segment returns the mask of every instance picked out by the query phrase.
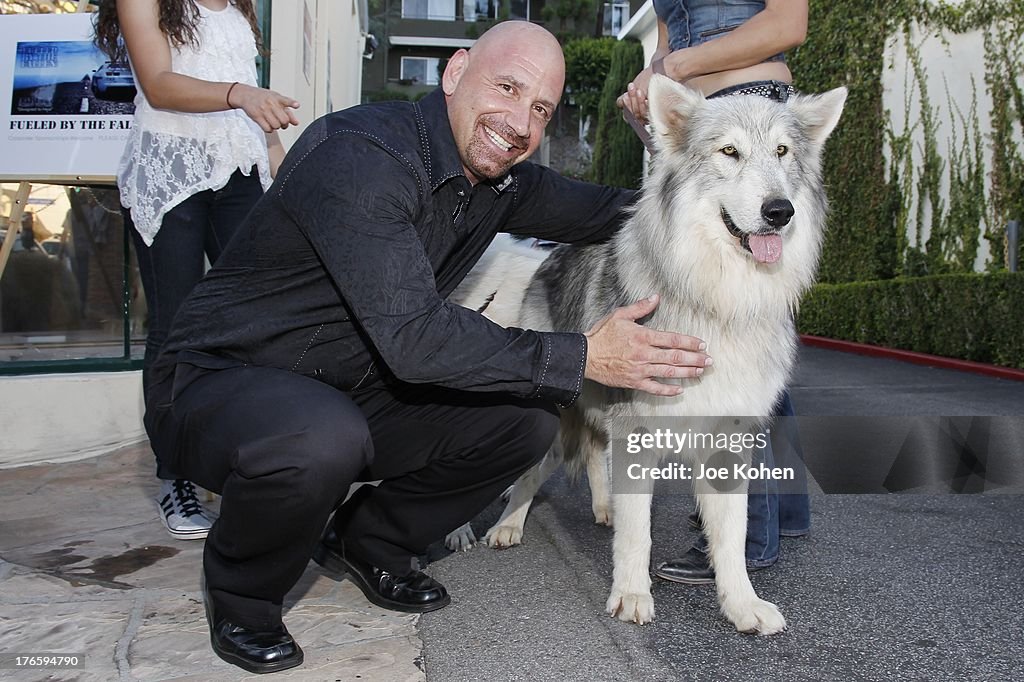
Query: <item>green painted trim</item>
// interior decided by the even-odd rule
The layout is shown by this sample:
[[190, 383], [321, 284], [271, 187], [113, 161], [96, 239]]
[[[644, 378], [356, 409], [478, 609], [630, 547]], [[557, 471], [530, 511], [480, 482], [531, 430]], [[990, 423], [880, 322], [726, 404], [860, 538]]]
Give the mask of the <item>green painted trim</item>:
[[[263, 45], [268, 57], [272, 39], [271, 27], [272, 5], [272, 0], [257, 0], [256, 5], [260, 31], [262, 35]], [[270, 71], [271, 67], [270, 60], [262, 55], [258, 55], [257, 62], [258, 79], [261, 87], [266, 88], [270, 88]]]
[[44, 374], [129, 371], [141, 370], [143, 365], [142, 359], [128, 359], [120, 357], [116, 358], [96, 358], [69, 360], [41, 361], [20, 361], [0, 363], [0, 376], [14, 376]]
[[122, 262], [122, 302], [123, 358], [131, 358], [131, 289], [130, 291], [132, 255], [131, 239], [127, 226], [122, 226], [122, 249], [123, 253]]

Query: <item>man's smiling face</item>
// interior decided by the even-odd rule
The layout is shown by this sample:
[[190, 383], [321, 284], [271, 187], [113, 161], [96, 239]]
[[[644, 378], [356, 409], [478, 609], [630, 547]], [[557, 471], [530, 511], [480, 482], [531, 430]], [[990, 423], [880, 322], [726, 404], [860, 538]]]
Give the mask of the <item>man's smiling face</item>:
[[467, 178], [473, 183], [500, 178], [515, 164], [529, 157], [540, 145], [544, 128], [551, 117], [561, 94], [564, 81], [564, 62], [560, 46], [551, 34], [538, 26], [524, 22], [506, 22], [493, 28], [482, 36], [470, 51], [460, 50], [450, 59], [442, 80], [447, 100], [449, 119]]

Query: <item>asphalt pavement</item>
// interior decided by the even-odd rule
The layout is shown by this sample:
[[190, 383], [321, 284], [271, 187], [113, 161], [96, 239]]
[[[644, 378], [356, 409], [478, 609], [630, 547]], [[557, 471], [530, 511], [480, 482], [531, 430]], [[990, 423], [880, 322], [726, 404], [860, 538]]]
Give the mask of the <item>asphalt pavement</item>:
[[[611, 529], [593, 524], [586, 482], [571, 482], [560, 472], [543, 488], [532, 509], [522, 546], [498, 552], [481, 546], [435, 560], [429, 571], [453, 593], [453, 605], [419, 620], [428, 681], [453, 682], [464, 680], [959, 680], [1024, 680], [1024, 585], [1024, 497], [1018, 494], [813, 494], [812, 532], [804, 538], [783, 538], [779, 563], [751, 576], [758, 595], [779, 605], [789, 629], [770, 638], [739, 634], [718, 612], [713, 587], [654, 582], [656, 622], [642, 627], [614, 620], [603, 612], [611, 580]], [[803, 416], [1024, 416], [1024, 383], [805, 347], [791, 389], [797, 413]], [[685, 521], [694, 504], [688, 495], [670, 494], [655, 498], [652, 525], [654, 561], [683, 552], [694, 538]], [[481, 536], [501, 512], [497, 502], [473, 522]]]
[[111, 95], [105, 98], [98, 96], [89, 82], [82, 80], [55, 84], [52, 90], [45, 88], [27, 88], [13, 91], [11, 114], [30, 115], [123, 115], [132, 113], [130, 106], [134, 93], [126, 93], [122, 96]]
[[[1021, 464], [1024, 440], [1006, 439], [1006, 422], [1022, 425], [1024, 383], [805, 347], [791, 388], [797, 413], [812, 421], [800, 436], [813, 475], [811, 535], [782, 541], [779, 563], [751, 576], [758, 595], [779, 605], [789, 624], [785, 632], [767, 638], [740, 634], [718, 613], [714, 587], [654, 582], [656, 621], [642, 627], [612, 619], [603, 612], [611, 581], [611, 529], [593, 524], [587, 486], [558, 474], [541, 490], [528, 520], [524, 545], [501, 552], [482, 547], [451, 556], [439, 546], [429, 572], [450, 588], [452, 605], [421, 617], [375, 608], [348, 580], [330, 580], [312, 563], [285, 601], [287, 626], [306, 651], [306, 663], [271, 679], [368, 682], [739, 680], [1024, 680], [1024, 571], [1024, 495], [1011, 494], [996, 465]], [[152, 455], [145, 442], [78, 462], [14, 468], [0, 472], [0, 680], [182, 680], [233, 682], [247, 676], [211, 653], [199, 586], [203, 543], [172, 540], [157, 520]], [[685, 520], [694, 503], [683, 487], [662, 488], [653, 505], [653, 561], [683, 553], [694, 537]], [[924, 486], [881, 470], [880, 481], [900, 494], [822, 494], [835, 487], [827, 472], [852, 463], [864, 468], [894, 465], [907, 459], [935, 475]], [[888, 434], [877, 425], [924, 415], [959, 416], [960, 431], [924, 423], [927, 438], [878, 458]], [[76, 669], [17, 669], [11, 658], [35, 653], [82, 653], [84, 664]], [[936, 433], [965, 447], [951, 467], [928, 465]], [[859, 416], [859, 429], [845, 432], [856, 448], [826, 429], [823, 439], [810, 427]], [[473, 523], [480, 536], [496, 521], [502, 507], [496, 501]], [[984, 440], [1005, 449], [1003, 460], [986, 458], [976, 435], [981, 424]], [[928, 492], [956, 488], [988, 490], [984, 495]]]

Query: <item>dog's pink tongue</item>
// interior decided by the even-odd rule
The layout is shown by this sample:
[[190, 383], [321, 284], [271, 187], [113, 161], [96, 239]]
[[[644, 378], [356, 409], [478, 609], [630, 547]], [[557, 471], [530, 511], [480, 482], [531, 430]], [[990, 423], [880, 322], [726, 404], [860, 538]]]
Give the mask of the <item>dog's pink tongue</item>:
[[781, 236], [777, 234], [761, 235], [749, 235], [749, 247], [755, 259], [761, 263], [776, 263], [781, 256], [783, 248]]

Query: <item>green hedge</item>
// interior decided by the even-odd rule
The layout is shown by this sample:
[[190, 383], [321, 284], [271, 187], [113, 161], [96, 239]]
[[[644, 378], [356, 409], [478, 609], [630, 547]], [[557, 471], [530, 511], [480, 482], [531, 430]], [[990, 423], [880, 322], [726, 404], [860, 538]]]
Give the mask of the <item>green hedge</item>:
[[805, 298], [798, 319], [798, 327], [802, 333], [1024, 369], [1024, 273], [975, 274], [971, 273], [834, 284], [817, 284]]
[[577, 38], [564, 44], [563, 49], [566, 67], [565, 98], [566, 103], [571, 98], [579, 108], [581, 117], [596, 115], [599, 103], [611, 62], [613, 51], [617, 42], [612, 36], [602, 38]]
[[597, 183], [621, 187], [640, 188], [643, 170], [643, 145], [632, 129], [624, 120], [615, 100], [625, 91], [632, 78], [644, 68], [642, 46], [637, 42], [630, 40], [616, 42], [612, 51], [609, 69], [598, 104], [597, 128], [590, 179]]

